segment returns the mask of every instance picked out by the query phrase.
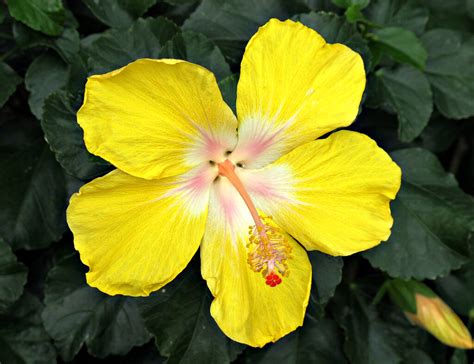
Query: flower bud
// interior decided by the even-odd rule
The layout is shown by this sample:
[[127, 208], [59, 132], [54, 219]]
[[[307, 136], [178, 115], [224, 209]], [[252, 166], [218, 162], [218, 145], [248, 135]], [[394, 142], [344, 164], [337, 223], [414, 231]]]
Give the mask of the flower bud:
[[462, 349], [474, 349], [474, 343], [468, 330], [457, 314], [427, 286], [417, 281], [405, 281], [397, 279], [391, 281], [386, 285], [390, 296], [395, 303], [403, 310], [406, 316], [410, 321], [426, 330], [443, 343], [449, 346]]

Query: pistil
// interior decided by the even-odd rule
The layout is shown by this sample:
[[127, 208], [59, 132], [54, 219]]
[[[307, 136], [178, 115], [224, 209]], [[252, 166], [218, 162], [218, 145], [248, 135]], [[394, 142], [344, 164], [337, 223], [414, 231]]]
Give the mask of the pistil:
[[271, 217], [265, 216], [260, 216], [251, 198], [240, 179], [235, 172], [235, 166], [230, 160], [226, 160], [217, 164], [219, 175], [227, 178], [241, 196], [249, 211], [255, 224], [249, 227], [249, 240], [247, 247], [249, 250], [247, 262], [252, 270], [256, 272], [261, 272], [268, 286], [273, 287], [279, 285], [282, 281], [280, 277], [274, 272], [278, 272], [285, 278], [289, 273], [286, 259], [290, 259], [291, 247], [282, 231], [273, 223]]

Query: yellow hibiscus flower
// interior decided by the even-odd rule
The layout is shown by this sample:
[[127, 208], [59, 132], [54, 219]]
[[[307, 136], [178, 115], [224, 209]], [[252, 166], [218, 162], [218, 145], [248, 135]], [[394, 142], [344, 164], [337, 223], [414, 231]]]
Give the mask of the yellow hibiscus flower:
[[88, 284], [110, 295], [146, 296], [170, 282], [182, 271], [200, 246], [202, 275], [214, 297], [210, 313], [225, 334], [236, 341], [257, 347], [278, 339], [302, 325], [311, 285], [311, 266], [304, 248], [334, 255], [348, 255], [371, 248], [389, 237], [392, 221], [389, 204], [400, 188], [401, 170], [369, 137], [350, 131], [339, 131], [322, 140], [315, 139], [337, 128], [349, 125], [356, 117], [366, 81], [362, 58], [343, 44], [327, 44], [319, 34], [297, 22], [272, 19], [251, 38], [243, 57], [237, 93], [237, 118], [224, 102], [213, 74], [203, 67], [185, 61], [168, 59], [140, 59], [118, 70], [89, 78], [86, 87], [84, 104], [77, 114], [88, 150], [116, 165], [116, 170], [83, 186], [71, 199], [67, 216], [81, 260], [90, 268], [87, 277]]

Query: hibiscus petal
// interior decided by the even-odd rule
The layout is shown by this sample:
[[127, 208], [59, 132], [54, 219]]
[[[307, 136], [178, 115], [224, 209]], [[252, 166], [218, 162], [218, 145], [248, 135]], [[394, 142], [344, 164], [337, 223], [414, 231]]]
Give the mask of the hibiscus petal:
[[247, 245], [249, 241], [248, 230], [254, 223], [248, 210], [240, 196], [226, 178], [221, 178], [214, 183], [211, 193], [208, 220], [201, 248], [201, 265], [202, 274], [215, 298], [211, 307], [211, 314], [223, 332], [233, 340], [259, 348], [269, 342], [273, 342], [302, 325], [309, 296], [311, 281], [311, 266], [305, 250], [288, 236], [286, 236], [292, 248], [291, 257], [288, 261], [289, 277], [282, 277], [282, 282], [274, 287], [267, 286], [262, 274], [251, 270], [247, 262], [248, 254]]
[[68, 223], [74, 235], [75, 248], [80, 252], [81, 260], [91, 269], [87, 274], [87, 283], [110, 295], [121, 294], [135, 296], [144, 296], [168, 283], [183, 270], [197, 250], [204, 231], [209, 195], [209, 187], [215, 174], [205, 169], [200, 169], [191, 175], [149, 181], [131, 176], [120, 171], [116, 170], [83, 186], [71, 199], [67, 214]]
[[299, 23], [289, 20], [282, 22], [273, 18], [255, 34], [248, 44], [241, 65], [241, 73], [237, 93], [237, 113], [239, 121], [239, 140], [237, 148], [232, 156], [234, 161], [243, 163], [252, 168], [262, 167], [298, 146], [337, 128], [349, 125], [356, 117], [365, 85], [365, 73], [362, 58], [355, 52], [341, 44], [326, 44], [323, 38], [315, 31]]
[[262, 170], [241, 172], [240, 177], [252, 196], [258, 208], [263, 209], [273, 216], [275, 222], [293, 236], [309, 250], [317, 250], [333, 255], [348, 255], [371, 248], [388, 239], [393, 221], [390, 211], [390, 200], [394, 199], [401, 182], [401, 170], [382, 149], [378, 147], [374, 141], [365, 135], [349, 131], [338, 131], [325, 139], [313, 141], [299, 147]]
[[84, 140], [89, 151], [107, 160], [120, 169], [134, 176], [150, 179], [176, 175], [185, 172], [204, 161], [224, 157], [226, 151], [231, 150], [235, 147], [237, 122], [231, 110], [224, 102], [213, 74], [203, 67], [185, 61], [140, 59], [118, 70], [102, 75], [96, 75], [89, 78], [86, 85], [84, 103], [78, 113], [78, 122], [84, 130]]

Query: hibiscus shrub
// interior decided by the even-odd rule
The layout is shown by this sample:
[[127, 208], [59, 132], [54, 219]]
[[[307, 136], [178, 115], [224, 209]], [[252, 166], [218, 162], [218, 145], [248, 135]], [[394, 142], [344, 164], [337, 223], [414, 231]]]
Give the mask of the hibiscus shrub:
[[[339, 363], [445, 363], [458, 364], [472, 362], [470, 331], [474, 320], [474, 48], [474, 3], [470, 0], [143, 0], [132, 1], [116, 0], [9, 0], [0, 3], [0, 364], [73, 362], [78, 363]], [[389, 239], [374, 248], [344, 257], [332, 256], [316, 251], [307, 252], [312, 266], [312, 286], [303, 326], [275, 342], [258, 349], [231, 340], [222, 332], [209, 312], [213, 297], [201, 275], [198, 253], [176, 279], [148, 297], [110, 296], [86, 284], [87, 267], [81, 263], [65, 219], [70, 196], [84, 184], [111, 171], [114, 167], [85, 148], [83, 131], [77, 122], [77, 112], [83, 103], [86, 77], [115, 70], [139, 58], [178, 58], [204, 66], [214, 73], [225, 101], [235, 111], [240, 65], [246, 44], [259, 27], [272, 18], [291, 19], [317, 31], [329, 43], [342, 43], [361, 55], [368, 79], [358, 116], [348, 129], [369, 135], [402, 169], [401, 189], [390, 206], [394, 222]]]

